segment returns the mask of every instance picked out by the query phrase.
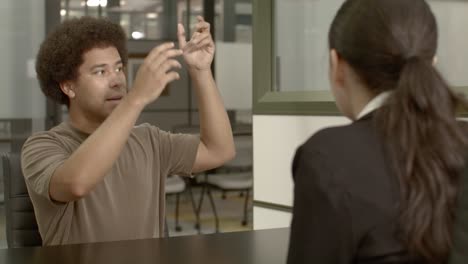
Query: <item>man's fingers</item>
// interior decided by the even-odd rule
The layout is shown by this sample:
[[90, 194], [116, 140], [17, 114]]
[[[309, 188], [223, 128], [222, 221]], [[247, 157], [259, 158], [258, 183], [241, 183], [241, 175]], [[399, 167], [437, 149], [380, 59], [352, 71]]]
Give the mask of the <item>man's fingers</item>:
[[153, 62], [161, 59], [165, 60], [176, 57], [181, 56], [183, 53], [184, 52], [180, 49], [171, 49], [160, 53], [157, 57], [154, 57]]
[[210, 24], [206, 22], [200, 22], [196, 24], [195, 29], [196, 32], [205, 32], [210, 31]]
[[194, 43], [193, 44], [197, 45], [203, 41], [207, 39], [211, 40], [211, 35], [207, 33], [203, 33], [205, 34], [201, 34], [196, 37], [192, 40], [190, 40]]
[[165, 83], [167, 84], [173, 81], [180, 79], [180, 77], [179, 73], [175, 72], [176, 71], [172, 71], [168, 73], [167, 73], [164, 78]]
[[194, 44], [191, 40], [187, 45], [184, 50], [184, 53], [190, 53], [198, 49], [198, 45]]
[[194, 32], [192, 35], [191, 40], [190, 38], [190, 42], [199, 37], [201, 34], [200, 32]]
[[179, 49], [172, 49], [170, 50], [166, 50], [165, 52], [161, 53], [151, 61], [148, 62], [151, 66], [153, 69], [157, 69], [164, 63], [169, 60], [170, 60], [175, 57], [179, 56], [183, 54], [183, 51]]
[[192, 37], [192, 38], [187, 44], [184, 48], [184, 51], [191, 50], [197, 47], [198, 43], [199, 43], [205, 39], [210, 39], [211, 37], [212, 36], [208, 33], [203, 33], [195, 32]]
[[211, 46], [213, 42], [212, 42], [211, 38], [207, 38], [201, 41], [201, 42], [197, 44], [197, 48], [198, 46], [201, 50], [202, 49], [208, 46]]
[[182, 24], [179, 23], [178, 26], [178, 34], [177, 32], [179, 44], [179, 48], [182, 49], [186, 46], [187, 42], [186, 41], [185, 30]]
[[183, 51], [186, 52], [189, 50], [192, 50], [195, 45], [193, 42], [194, 41], [191, 41], [187, 42], [187, 43], [184, 48]]
[[170, 71], [172, 69], [181, 69], [182, 67], [182, 65], [176, 60], [168, 60], [161, 65], [159, 70], [164, 73], [166, 73]]
[[202, 49], [207, 46], [213, 45], [213, 41], [210, 34], [203, 34], [196, 37], [189, 42], [187, 44], [183, 51], [186, 53], [190, 53], [200, 49]]
[[170, 42], [166, 42], [168, 43], [164, 43], [152, 49], [146, 58], [145, 61], [150, 62], [152, 61], [161, 54], [161, 53], [166, 51], [167, 50], [174, 48], [174, 43]]
[[160, 87], [158, 87], [159, 92], [158, 96], [166, 89], [168, 84], [176, 80], [180, 79], [180, 75], [177, 72], [173, 71], [172, 71], [160, 77], [159, 82]]

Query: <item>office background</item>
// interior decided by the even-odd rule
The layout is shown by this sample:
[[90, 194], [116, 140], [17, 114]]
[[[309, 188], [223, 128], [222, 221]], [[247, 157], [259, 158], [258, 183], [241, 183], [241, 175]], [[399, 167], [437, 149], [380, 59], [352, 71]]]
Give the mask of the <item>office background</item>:
[[[67, 109], [45, 99], [35, 78], [34, 59], [40, 45], [47, 33], [63, 20], [85, 15], [107, 17], [123, 27], [128, 37], [129, 59], [129, 77], [131, 78], [142, 59], [154, 46], [166, 41], [177, 41], [176, 34], [177, 22], [182, 22], [188, 28], [193, 28], [197, 15], [204, 15], [213, 24], [217, 51], [213, 68], [217, 82], [234, 126], [242, 129], [251, 143], [251, 97], [252, 91], [251, 80], [252, 64], [251, 45], [252, 5], [251, 0], [224, 1], [220, 0], [96, 0], [1, 0], [0, 5], [0, 49], [0, 79], [2, 83], [0, 90], [0, 152], [19, 152], [24, 141], [31, 133], [47, 129], [67, 119]], [[166, 93], [144, 110], [137, 123], [147, 122], [169, 131], [182, 130], [194, 131], [198, 123], [197, 105], [186, 71], [181, 71], [181, 80], [171, 84]], [[251, 191], [247, 224], [242, 226], [241, 219], [245, 200], [237, 194], [233, 195], [228, 194], [226, 199], [222, 199], [219, 192], [214, 195], [221, 222], [220, 232], [252, 229]], [[195, 234], [195, 218], [187, 195], [181, 195], [180, 216], [181, 232], [174, 232], [174, 217], [175, 197], [168, 195], [167, 218], [173, 235]], [[215, 232], [213, 216], [206, 198], [201, 213], [203, 233]], [[5, 226], [3, 202], [0, 202], [0, 247], [6, 247], [4, 230]], [[196, 200], [200, 195], [200, 190], [195, 183], [194, 193]], [[0, 201], [3, 201], [3, 184], [0, 178]]]
[[[307, 90], [328, 90], [326, 34], [332, 15], [344, 0], [116, 0], [1, 0], [0, 7], [0, 151], [19, 151], [25, 138], [32, 133], [46, 129], [67, 118], [66, 109], [47, 101], [39, 90], [34, 71], [34, 57], [47, 32], [63, 19], [84, 15], [106, 16], [119, 22], [127, 31], [131, 66], [137, 66], [139, 60], [155, 45], [163, 41], [175, 39], [175, 22], [181, 21], [188, 25], [192, 24], [196, 15], [210, 15], [215, 26], [216, 54], [214, 70], [217, 82], [233, 123], [250, 126], [253, 136], [254, 207], [249, 220], [255, 229], [289, 226], [292, 201], [291, 161], [296, 147], [314, 132], [325, 127], [349, 123], [342, 116], [321, 116], [252, 114], [252, 72], [252, 20], [252, 9], [255, 2], [272, 1], [276, 6], [273, 22], [276, 30], [274, 58], [281, 66], [275, 74], [279, 77], [274, 88], [287, 91], [290, 87], [301, 87]], [[438, 66], [453, 86], [468, 86], [468, 37], [464, 33], [468, 24], [468, 0], [429, 0], [438, 19], [440, 31]], [[138, 122], [148, 122], [167, 130], [180, 126], [197, 125], [196, 103], [193, 97], [187, 76], [182, 73], [182, 80], [172, 85], [167, 94], [144, 110]], [[0, 208], [0, 228], [3, 229], [4, 217]], [[228, 206], [237, 210], [237, 202], [242, 203], [242, 198]], [[0, 230], [0, 240], [5, 238]], [[186, 204], [185, 209], [190, 211], [190, 206]]]

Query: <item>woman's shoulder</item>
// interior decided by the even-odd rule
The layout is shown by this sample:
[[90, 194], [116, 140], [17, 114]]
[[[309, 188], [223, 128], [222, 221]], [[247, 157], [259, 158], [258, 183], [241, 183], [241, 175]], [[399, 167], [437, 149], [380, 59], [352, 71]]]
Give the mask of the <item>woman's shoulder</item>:
[[323, 151], [327, 152], [341, 149], [345, 147], [354, 147], [358, 148], [362, 145], [368, 145], [370, 141], [377, 141], [378, 136], [375, 130], [371, 119], [359, 120], [347, 125], [328, 127], [320, 130], [307, 139], [302, 146], [305, 150], [314, 149], [318, 151]]

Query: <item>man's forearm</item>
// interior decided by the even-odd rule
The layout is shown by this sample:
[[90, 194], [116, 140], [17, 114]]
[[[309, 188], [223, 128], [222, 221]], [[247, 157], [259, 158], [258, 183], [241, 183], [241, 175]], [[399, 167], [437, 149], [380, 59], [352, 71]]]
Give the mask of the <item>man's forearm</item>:
[[126, 97], [115, 109], [109, 117], [102, 123], [56, 171], [53, 176], [50, 191], [51, 197], [56, 200], [64, 202], [77, 199], [87, 194], [101, 181], [110, 170], [120, 154], [137, 119], [144, 106], [133, 101]]
[[218, 89], [217, 88], [210, 69], [207, 70], [189, 70], [189, 73], [193, 81], [195, 87], [199, 110], [200, 126], [200, 138], [210, 152], [215, 154], [221, 159], [231, 159], [235, 151], [231, 126], [228, 116]]

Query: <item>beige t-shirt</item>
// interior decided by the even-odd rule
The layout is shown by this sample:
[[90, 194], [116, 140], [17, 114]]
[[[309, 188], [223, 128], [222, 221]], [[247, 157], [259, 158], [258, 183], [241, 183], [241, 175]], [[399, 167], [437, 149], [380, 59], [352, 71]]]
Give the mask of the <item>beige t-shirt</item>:
[[182, 134], [171, 134], [148, 124], [139, 125], [133, 129], [125, 146], [110, 172], [87, 196], [79, 200], [63, 204], [52, 201], [49, 195], [49, 183], [53, 173], [80, 145], [89, 136], [71, 127], [66, 121], [50, 130], [33, 135], [26, 141], [22, 151], [22, 168], [28, 190], [34, 206], [37, 221], [44, 245], [53, 245], [139, 239], [159, 237], [163, 234], [165, 211], [165, 180], [168, 175], [190, 175], [196, 156], [199, 140], [198, 136]]

